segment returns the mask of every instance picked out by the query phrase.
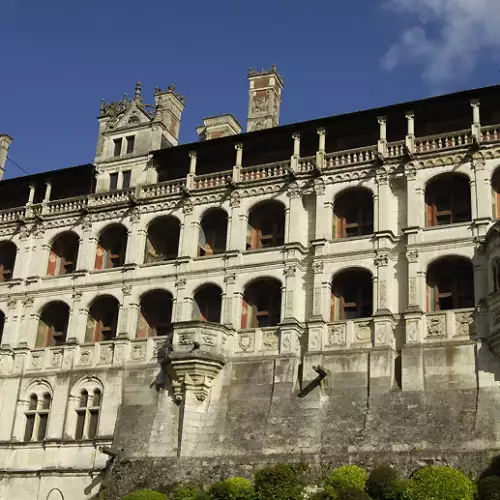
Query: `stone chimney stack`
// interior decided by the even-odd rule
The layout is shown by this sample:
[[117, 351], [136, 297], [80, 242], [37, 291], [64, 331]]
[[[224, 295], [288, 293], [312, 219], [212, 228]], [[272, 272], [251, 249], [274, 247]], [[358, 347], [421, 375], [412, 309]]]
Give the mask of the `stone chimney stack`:
[[3, 177], [5, 172], [5, 166], [9, 147], [13, 140], [11, 137], [5, 134], [0, 134], [0, 181]]
[[176, 146], [178, 143], [181, 118], [182, 112], [184, 108], [185, 99], [175, 92], [174, 84], [171, 84], [165, 92], [157, 88], [155, 92], [155, 100], [156, 110], [153, 122], [161, 122], [165, 126], [167, 139], [172, 146]]
[[281, 99], [281, 94], [283, 87], [283, 80], [277, 71], [275, 64], [270, 70], [262, 70], [258, 72], [250, 68], [248, 76], [249, 82], [249, 102], [247, 126], [247, 132], [275, 127], [279, 125], [279, 115]]
[[205, 118], [202, 126], [197, 127], [197, 132], [201, 141], [213, 139], [240, 134], [242, 130], [241, 126], [231, 114], [226, 114], [213, 117]]

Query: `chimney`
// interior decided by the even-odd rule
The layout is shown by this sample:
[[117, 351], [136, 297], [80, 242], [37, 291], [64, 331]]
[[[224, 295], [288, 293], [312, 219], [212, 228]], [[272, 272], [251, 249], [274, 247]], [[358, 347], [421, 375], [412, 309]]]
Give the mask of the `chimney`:
[[275, 65], [269, 70], [262, 70], [258, 72], [250, 68], [248, 76], [249, 82], [249, 102], [247, 126], [247, 132], [275, 127], [279, 125], [279, 114], [281, 99], [281, 94], [283, 87], [283, 79], [278, 73]]
[[13, 140], [11, 137], [5, 134], [0, 134], [0, 180], [2, 179], [5, 172], [5, 165], [7, 157], [9, 147]]
[[166, 137], [171, 146], [176, 146], [178, 144], [181, 116], [184, 106], [185, 98], [174, 92], [175, 88], [172, 83], [165, 92], [157, 88], [155, 92], [155, 101], [156, 109], [153, 123], [160, 122], [165, 126]]
[[231, 114], [226, 114], [203, 119], [203, 125], [196, 128], [201, 141], [213, 139], [240, 134], [242, 130], [241, 126]]

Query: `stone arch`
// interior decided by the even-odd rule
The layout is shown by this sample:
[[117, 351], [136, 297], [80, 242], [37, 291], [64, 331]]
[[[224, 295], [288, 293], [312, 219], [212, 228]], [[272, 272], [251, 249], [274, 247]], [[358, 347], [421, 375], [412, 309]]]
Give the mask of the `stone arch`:
[[14, 270], [17, 253], [17, 247], [12, 241], [4, 240], [0, 242], [0, 281], [8, 281], [12, 279]]
[[219, 285], [211, 283], [207, 283], [197, 287], [197, 288], [193, 295], [193, 320], [204, 321], [216, 323], [221, 323], [222, 299], [222, 290]]
[[155, 336], [161, 336], [168, 335], [172, 330], [172, 318], [173, 296], [170, 291], [163, 289], [153, 289], [142, 294], [140, 298], [139, 315], [136, 336], [138, 338], [143, 338]]
[[107, 269], [121, 267], [125, 263], [125, 259], [128, 237], [128, 230], [122, 223], [113, 223], [108, 225], [107, 225], [100, 231], [96, 253], [95, 266], [95, 270]]
[[363, 186], [355, 186], [353, 187], [348, 187], [337, 193], [334, 198], [333, 210], [334, 214], [333, 221], [333, 232], [334, 238], [346, 238], [372, 234], [374, 229], [374, 198], [372, 190]]
[[279, 324], [281, 320], [281, 295], [282, 282], [274, 277], [265, 277], [261, 276], [252, 280], [245, 286], [242, 301], [242, 309], [241, 328], [255, 328], [260, 327], [275, 326]]
[[52, 488], [47, 495], [46, 500], [65, 500], [64, 496], [62, 492], [59, 488]]
[[70, 308], [66, 302], [57, 300], [46, 303], [43, 307], [40, 312], [35, 348], [62, 345], [67, 341], [67, 333], [69, 322]]
[[228, 215], [227, 211], [219, 206], [206, 209], [200, 218], [198, 250], [197, 255], [201, 257], [210, 255], [223, 253], [226, 251], [227, 243]]
[[150, 221], [147, 227], [147, 232], [144, 263], [151, 263], [172, 260], [178, 257], [180, 234], [180, 222], [178, 218], [170, 214], [168, 215], [161, 215], [154, 218]]
[[262, 248], [269, 248], [282, 246], [284, 244], [285, 218], [286, 208], [281, 200], [270, 199], [258, 202], [251, 206], [248, 211], [248, 224], [246, 250], [252, 250]]
[[51, 239], [49, 256], [47, 268], [47, 275], [53, 276], [58, 275], [63, 275], [73, 273], [76, 269], [80, 238], [78, 234], [73, 231], [69, 230], [57, 234]]
[[102, 341], [111, 340], [116, 336], [117, 330], [118, 314], [120, 305], [118, 300], [112, 295], [107, 294], [95, 297], [91, 303], [88, 312], [85, 338], [85, 342], [89, 343]]

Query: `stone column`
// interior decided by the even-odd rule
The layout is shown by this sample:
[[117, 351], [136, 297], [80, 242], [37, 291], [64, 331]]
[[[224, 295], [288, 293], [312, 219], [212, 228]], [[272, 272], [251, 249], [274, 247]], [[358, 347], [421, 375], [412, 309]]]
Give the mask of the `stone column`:
[[297, 183], [294, 182], [289, 185], [287, 194], [289, 199], [288, 209], [286, 211], [286, 223], [287, 229], [285, 243], [297, 243], [306, 244], [305, 238], [308, 236], [304, 232], [304, 219], [307, 215], [302, 202], [302, 195], [299, 187]]
[[223, 315], [221, 323], [232, 328], [239, 328], [237, 321], [237, 310], [236, 305], [237, 301], [235, 295], [236, 289], [235, 285], [236, 277], [234, 272], [227, 272], [224, 278], [225, 285], [225, 299], [222, 311]]
[[374, 262], [377, 268], [377, 274], [375, 283], [374, 306], [374, 312], [380, 311], [391, 310], [393, 309], [393, 305], [390, 300], [391, 293], [390, 280], [390, 271], [389, 264], [391, 261], [388, 252], [377, 252]]
[[473, 208], [472, 212], [477, 232], [477, 237], [485, 236], [489, 223], [492, 217], [492, 197], [490, 176], [481, 154], [478, 153], [472, 158], [470, 163], [474, 176], [474, 183], [471, 182], [471, 203]]
[[4, 329], [2, 339], [2, 346], [16, 347], [19, 345], [19, 341], [18, 332], [19, 326], [18, 301], [17, 299], [10, 299], [7, 304], [7, 309], [5, 318]]
[[236, 159], [235, 164], [233, 167], [233, 171], [232, 178], [233, 184], [240, 182], [241, 178], [242, 162], [243, 148], [243, 144], [239, 143], [235, 145], [236, 155]]
[[174, 300], [172, 315], [172, 322], [177, 322], [186, 321], [188, 317], [188, 311], [186, 311], [185, 297], [186, 279], [184, 278], [177, 278], [176, 285], [176, 294]]
[[180, 244], [179, 253], [179, 257], [195, 257], [198, 245], [197, 222], [196, 216], [192, 202], [189, 199], [184, 201], [183, 208], [184, 219], [181, 225]]
[[385, 116], [383, 117], [378, 117], [379, 128], [379, 132], [378, 151], [381, 155], [386, 156], [387, 148], [387, 121]]
[[473, 138], [475, 138], [478, 143], [481, 142], [482, 136], [481, 126], [480, 113], [480, 104], [479, 100], [474, 100], [470, 102], [473, 111], [472, 114], [473, 121], [472, 119], [471, 133]]
[[9, 136], [5, 134], [0, 134], [0, 181], [3, 177], [5, 172], [5, 166], [7, 158], [8, 151], [13, 139]]
[[424, 201], [425, 191], [424, 187], [418, 178], [418, 171], [413, 163], [410, 163], [405, 166], [405, 174], [407, 182], [407, 228], [419, 228], [425, 226], [425, 205]]
[[78, 291], [74, 291], [72, 295], [72, 305], [68, 324], [67, 337], [67, 341], [70, 343], [76, 343], [80, 344], [84, 343], [85, 339], [87, 316], [87, 310], [82, 308], [82, 292]]
[[327, 198], [325, 185], [323, 178], [319, 178], [314, 181], [314, 187], [316, 195], [316, 225], [315, 236], [316, 240], [329, 240], [332, 238], [333, 222], [333, 204], [331, 200]]
[[31, 245], [32, 247], [31, 236], [28, 227], [24, 225], [20, 227], [19, 234], [19, 250], [17, 256], [21, 258], [16, 261], [17, 272], [16, 273], [16, 277], [23, 279], [27, 278], [29, 274], [32, 253], [31, 252]]
[[379, 168], [376, 172], [377, 193], [374, 197], [374, 232], [388, 231], [392, 231], [393, 227], [393, 218], [391, 215], [391, 203], [392, 193], [389, 185], [388, 174], [385, 168]]
[[35, 347], [38, 325], [40, 316], [33, 308], [33, 298], [27, 295], [22, 302], [22, 310], [23, 312], [20, 319], [19, 345], [27, 347], [31, 349]]
[[297, 268], [295, 264], [288, 264], [285, 268], [285, 279], [284, 304], [282, 320], [291, 319], [298, 320], [296, 313], [296, 309], [294, 306], [294, 293], [297, 289], [296, 278], [296, 274]]
[[291, 158], [291, 168], [294, 172], [298, 172], [299, 161], [300, 157], [300, 133], [296, 132], [292, 135], [292, 137], [294, 142], [293, 147], [293, 154]]
[[189, 172], [187, 175], [186, 181], [186, 185], [188, 189], [193, 189], [194, 187], [194, 179], [196, 175], [196, 171], [197, 155], [196, 151], [189, 151], [190, 164], [189, 167]]
[[313, 270], [314, 274], [313, 283], [313, 308], [312, 315], [309, 319], [308, 324], [308, 351], [318, 351], [322, 349], [322, 339], [326, 330], [326, 322], [331, 320], [327, 312], [327, 303], [329, 303], [331, 290], [328, 280], [325, 280], [323, 273], [324, 269], [324, 262], [321, 260], [315, 260], [313, 263]]
[[248, 218], [241, 208], [241, 198], [238, 191], [233, 191], [230, 198], [231, 214], [230, 216], [231, 220], [228, 249], [229, 250], [245, 251], [247, 238], [246, 237], [246, 231], [248, 223]]
[[141, 227], [141, 215], [140, 210], [137, 208], [131, 212], [130, 219], [132, 226], [131, 230], [129, 233], [125, 262], [128, 264], [141, 264], [144, 262], [145, 246], [147, 231]]
[[326, 157], [326, 153], [325, 149], [326, 145], [326, 128], [317, 128], [317, 132], [319, 140], [318, 150], [316, 154], [316, 167], [320, 173], [324, 167], [325, 169]]
[[405, 114], [407, 121], [407, 134], [405, 138], [405, 144], [409, 152], [412, 154], [415, 152], [415, 143], [414, 120], [414, 113], [411, 111]]
[[122, 338], [132, 339], [136, 337], [137, 323], [138, 322], [139, 306], [138, 302], [135, 297], [132, 296], [132, 290], [130, 285], [124, 285], [122, 289], [123, 295], [123, 301], [120, 307], [118, 335]]
[[[92, 229], [92, 221], [90, 216], [86, 216], [82, 223], [83, 236], [79, 241], [79, 247], [77, 259], [76, 270], [81, 271], [85, 271], [94, 269], [95, 259], [95, 254], [97, 246], [97, 241], [93, 244], [91, 243]], [[92, 262], [89, 254], [91, 254], [93, 258]]]

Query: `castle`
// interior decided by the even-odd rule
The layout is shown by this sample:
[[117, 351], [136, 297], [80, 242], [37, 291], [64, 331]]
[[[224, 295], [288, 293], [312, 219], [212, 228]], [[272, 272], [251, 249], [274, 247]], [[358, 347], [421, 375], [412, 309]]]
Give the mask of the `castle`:
[[[126, 463], [128, 473], [121, 476], [123, 489], [154, 478], [162, 466], [181, 481], [183, 474], [200, 474], [217, 464], [235, 469], [276, 459], [364, 461], [382, 456], [401, 461], [444, 459], [454, 462], [487, 455], [500, 447], [500, 224], [500, 87], [496, 86], [285, 126], [278, 125], [284, 81], [275, 68], [250, 72], [247, 133], [232, 115], [209, 117], [198, 129], [199, 143], [177, 144], [184, 100], [172, 87], [155, 91], [154, 104], [144, 103], [140, 83], [131, 99], [101, 104], [95, 163], [0, 181], [0, 497], [18, 500], [84, 500], [96, 494], [107, 471]], [[10, 136], [0, 134], [0, 173], [4, 171]], [[134, 476], [134, 464], [141, 464], [141, 475]]]

